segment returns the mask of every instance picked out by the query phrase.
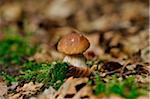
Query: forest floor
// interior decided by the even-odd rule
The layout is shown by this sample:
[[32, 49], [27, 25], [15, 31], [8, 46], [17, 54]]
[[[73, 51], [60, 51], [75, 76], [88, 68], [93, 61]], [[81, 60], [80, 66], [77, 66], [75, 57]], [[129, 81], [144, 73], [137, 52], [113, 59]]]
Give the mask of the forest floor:
[[[0, 3], [0, 99], [74, 99], [149, 99], [150, 87], [149, 85], [150, 81], [150, 62], [149, 29], [149, 5], [148, 0], [74, 0], [21, 0], [23, 1], [15, 0], [1, 0]], [[88, 39], [90, 46], [83, 54], [78, 56], [78, 59], [70, 58], [68, 62], [64, 61], [64, 59], [67, 55], [58, 51], [57, 47], [60, 40], [64, 35], [77, 31]], [[84, 69], [79, 66], [74, 66], [73, 63], [82, 65], [83, 61]], [[77, 57], [73, 55], [69, 57]]]

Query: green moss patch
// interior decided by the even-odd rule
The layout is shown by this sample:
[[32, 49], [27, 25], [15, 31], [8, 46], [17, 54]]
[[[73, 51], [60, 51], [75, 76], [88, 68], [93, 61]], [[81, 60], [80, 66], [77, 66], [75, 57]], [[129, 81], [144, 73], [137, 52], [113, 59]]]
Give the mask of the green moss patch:
[[111, 80], [107, 82], [104, 83], [104, 82], [97, 73], [95, 76], [95, 77], [92, 82], [94, 83], [93, 91], [95, 95], [100, 95], [98, 94], [103, 93], [108, 96], [112, 94], [116, 94], [124, 97], [127, 99], [135, 99], [140, 95], [142, 95], [141, 90], [143, 90], [143, 89], [138, 87], [137, 83], [135, 81], [134, 77], [129, 77], [125, 79], [121, 80], [120, 80], [115, 76], [113, 76]]

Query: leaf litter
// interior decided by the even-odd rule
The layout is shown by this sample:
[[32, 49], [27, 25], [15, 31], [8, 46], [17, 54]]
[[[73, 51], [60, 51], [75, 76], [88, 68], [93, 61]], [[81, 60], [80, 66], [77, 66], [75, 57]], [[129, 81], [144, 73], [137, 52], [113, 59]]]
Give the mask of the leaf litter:
[[[20, 1], [2, 0], [0, 3], [0, 73], [0, 98], [5, 99], [5, 98], [16, 99], [69, 99], [137, 99], [149, 99], [149, 89], [150, 64], [149, 37], [149, 28], [148, 1], [146, 0], [141, 1], [137, 0], [118, 1], [114, 0], [111, 1], [107, 0], [104, 1], [100, 0], [75, 0], [77, 1], [69, 0], [46, 0], [38, 2], [34, 0], [29, 1], [25, 0]], [[58, 51], [57, 46], [61, 38], [66, 35], [75, 31], [79, 31], [79, 34], [84, 35], [89, 40], [90, 46], [79, 59], [81, 62], [84, 56], [86, 68], [77, 67], [72, 64], [70, 64], [76, 60], [69, 58], [70, 63], [63, 62], [63, 60], [66, 55]]]

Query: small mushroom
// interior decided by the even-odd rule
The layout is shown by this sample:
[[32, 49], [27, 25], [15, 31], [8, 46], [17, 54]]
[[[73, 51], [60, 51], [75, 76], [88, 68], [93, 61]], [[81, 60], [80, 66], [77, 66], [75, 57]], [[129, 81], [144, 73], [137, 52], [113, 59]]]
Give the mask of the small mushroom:
[[80, 34], [76, 31], [75, 31], [71, 33], [66, 35], [60, 39], [59, 43], [58, 41], [58, 45], [57, 47], [58, 51], [59, 51], [67, 55], [68, 56], [65, 56], [63, 61], [70, 63], [71, 65], [78, 66], [86, 66], [85, 61], [85, 57], [84, 59], [83, 52], [84, 52], [89, 48], [90, 44], [87, 38], [85, 37], [81, 34]]

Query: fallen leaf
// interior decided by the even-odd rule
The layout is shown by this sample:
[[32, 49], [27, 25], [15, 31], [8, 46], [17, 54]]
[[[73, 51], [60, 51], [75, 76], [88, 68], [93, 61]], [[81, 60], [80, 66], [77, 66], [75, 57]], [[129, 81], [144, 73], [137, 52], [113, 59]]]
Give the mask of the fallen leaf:
[[[7, 90], [7, 85], [6, 84], [2, 78], [0, 78], [0, 96], [3, 96], [7, 94], [8, 88]], [[0, 99], [1, 99], [1, 98], [0, 97]]]

